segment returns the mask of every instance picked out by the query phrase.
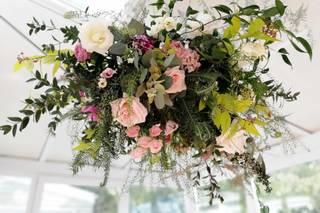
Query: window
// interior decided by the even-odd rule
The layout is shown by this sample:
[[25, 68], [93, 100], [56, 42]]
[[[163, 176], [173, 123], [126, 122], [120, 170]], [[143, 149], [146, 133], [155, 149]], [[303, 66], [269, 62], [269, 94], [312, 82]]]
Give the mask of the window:
[[117, 191], [112, 191], [108, 189], [104, 188], [97, 187], [79, 186], [75, 186], [63, 184], [58, 184], [46, 183], [44, 187], [40, 211], [42, 213], [100, 213], [104, 212], [113, 213], [117, 213], [118, 193]]
[[268, 194], [262, 192], [261, 196], [264, 202], [270, 209], [270, 213], [315, 213], [320, 211], [320, 160], [304, 164], [303, 164], [290, 168], [272, 174], [272, 192]]
[[31, 178], [21, 177], [0, 176], [0, 212], [9, 213], [25, 213], [27, 208], [28, 196], [30, 188], [31, 182]]
[[134, 186], [130, 188], [130, 213], [173, 213], [171, 212], [178, 213], [185, 213], [184, 201], [184, 197], [183, 193], [175, 189], [167, 188], [155, 188], [139, 186]]

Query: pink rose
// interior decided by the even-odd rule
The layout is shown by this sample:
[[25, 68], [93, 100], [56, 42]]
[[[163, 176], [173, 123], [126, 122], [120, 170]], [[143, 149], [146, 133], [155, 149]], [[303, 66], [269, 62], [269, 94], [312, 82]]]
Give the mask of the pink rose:
[[148, 113], [147, 109], [146, 108], [139, 100], [139, 98], [135, 97], [131, 97], [131, 98], [124, 96], [125, 97], [116, 100], [110, 103], [112, 110], [112, 115], [116, 121], [117, 121], [122, 125], [126, 127], [129, 127], [134, 125], [137, 124], [145, 122], [146, 117]]
[[166, 124], [165, 135], [167, 136], [171, 134], [179, 128], [179, 125], [175, 122], [171, 120], [169, 120], [169, 122], [168, 120]]
[[146, 149], [149, 148], [149, 145], [152, 140], [153, 140], [152, 138], [147, 136], [142, 136], [144, 137], [140, 137], [138, 140], [137, 146], [138, 144], [138, 146]]
[[82, 46], [80, 42], [78, 42], [75, 46], [74, 52], [78, 62], [83, 62], [89, 59], [90, 59], [90, 54], [89, 51], [88, 53], [86, 49], [82, 48]]
[[86, 106], [81, 109], [82, 114], [83, 113], [87, 113], [89, 118], [91, 119], [89, 120], [96, 121], [98, 120], [98, 110], [96, 106], [92, 105], [88, 106]]
[[226, 153], [233, 154], [237, 153], [242, 154], [245, 152], [245, 146], [247, 138], [246, 132], [242, 130], [240, 131], [238, 131], [235, 135], [230, 138], [229, 137], [229, 132], [216, 138], [217, 144], [218, 145], [223, 147], [219, 149], [221, 150], [219, 151], [225, 151]]
[[106, 68], [100, 75], [101, 78], [103, 78], [107, 79], [112, 77], [116, 72], [116, 71], [110, 68]]
[[131, 138], [135, 138], [138, 137], [140, 129], [140, 126], [136, 125], [137, 126], [133, 126], [127, 129], [126, 132], [127, 136]]
[[160, 124], [156, 124], [152, 126], [149, 130], [149, 135], [152, 137], [156, 137], [160, 135], [162, 133], [162, 129], [160, 128]]
[[162, 140], [158, 140], [154, 139], [149, 143], [150, 152], [154, 154], [155, 154], [159, 153], [163, 146], [163, 144]]
[[143, 157], [146, 153], [147, 151], [146, 149], [139, 147], [136, 148], [130, 153], [131, 157], [135, 159]]
[[187, 89], [185, 82], [185, 71], [179, 69], [179, 67], [176, 67], [169, 69], [163, 73], [167, 76], [170, 76], [172, 79], [172, 83], [170, 87], [165, 91], [170, 94], [171, 93], [176, 93], [181, 92]]

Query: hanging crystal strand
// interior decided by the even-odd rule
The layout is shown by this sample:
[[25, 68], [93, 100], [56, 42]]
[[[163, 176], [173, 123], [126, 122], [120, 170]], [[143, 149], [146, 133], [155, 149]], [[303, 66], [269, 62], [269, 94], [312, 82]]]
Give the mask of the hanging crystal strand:
[[259, 213], [260, 211], [260, 201], [259, 201], [257, 189], [256, 184], [254, 180], [254, 178], [250, 178], [249, 182], [250, 184], [251, 192], [253, 200], [255, 212]]

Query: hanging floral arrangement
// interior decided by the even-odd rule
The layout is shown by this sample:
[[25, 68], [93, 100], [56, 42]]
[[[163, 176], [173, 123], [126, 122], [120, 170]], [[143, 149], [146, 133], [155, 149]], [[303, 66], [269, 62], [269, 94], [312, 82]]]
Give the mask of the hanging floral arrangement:
[[[281, 21], [287, 7], [280, 0], [276, 0], [274, 7], [263, 9], [256, 5], [244, 7], [235, 4], [233, 9], [226, 5], [217, 5], [210, 11], [197, 11], [189, 6], [182, 17], [173, 15], [174, 7], [178, 0], [170, 0], [168, 5], [160, 0], [150, 5], [158, 9], [160, 15], [151, 16], [150, 24], [133, 19], [126, 25], [113, 24], [101, 17], [90, 17], [88, 11], [82, 12], [90, 18], [78, 26], [56, 27], [52, 21], [48, 26], [34, 18], [33, 22], [28, 24], [30, 35], [45, 31], [59, 31], [64, 37], [63, 42], [53, 36], [53, 43], [57, 42], [61, 45], [47, 44], [43, 45], [44, 56], [20, 56], [14, 70], [28, 68], [34, 76], [26, 82], [35, 83], [34, 89], [44, 91], [42, 95], [25, 99], [25, 106], [18, 117], [8, 117], [9, 124], [0, 127], [4, 134], [10, 133], [14, 136], [28, 125], [30, 120], [38, 122], [42, 115], [47, 114], [53, 118], [48, 125], [51, 132], [55, 131], [59, 123], [66, 119], [84, 123], [82, 131], [75, 138], [73, 170], [76, 174], [83, 167], [89, 165], [104, 169], [106, 182], [112, 161], [123, 155], [130, 155], [134, 162], [165, 172], [175, 169], [178, 174], [187, 176], [193, 183], [195, 187], [205, 187], [211, 200], [216, 198], [223, 200], [219, 192], [216, 168], [252, 177], [259, 183], [264, 184], [267, 191], [271, 190], [269, 180], [261, 154], [261, 139], [268, 135], [272, 137], [281, 137], [281, 130], [275, 127], [279, 117], [272, 110], [272, 104], [281, 101], [295, 101], [299, 93], [293, 93], [284, 89], [282, 84], [269, 77], [268, 61], [274, 55], [280, 55], [286, 64], [291, 65], [288, 51], [284, 48], [275, 51], [274, 44], [286, 41], [295, 49], [312, 57], [312, 49], [307, 41], [289, 31]], [[53, 63], [52, 75], [41, 70], [33, 70], [36, 63]], [[190, 162], [181, 162], [186, 165], [177, 170], [177, 165], [182, 165], [177, 159], [184, 156], [190, 156]], [[60, 49], [62, 43], [73, 44], [74, 49]]]

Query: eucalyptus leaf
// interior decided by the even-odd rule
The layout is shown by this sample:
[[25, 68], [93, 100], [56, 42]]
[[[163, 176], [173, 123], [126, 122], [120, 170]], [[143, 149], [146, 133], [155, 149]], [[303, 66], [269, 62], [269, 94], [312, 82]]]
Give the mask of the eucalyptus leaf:
[[110, 47], [109, 51], [111, 54], [121, 56], [125, 53], [127, 49], [127, 45], [123, 43], [119, 42], [114, 44]]
[[132, 19], [128, 25], [128, 28], [133, 31], [134, 35], [143, 35], [145, 33], [145, 29], [144, 24], [134, 19]]

